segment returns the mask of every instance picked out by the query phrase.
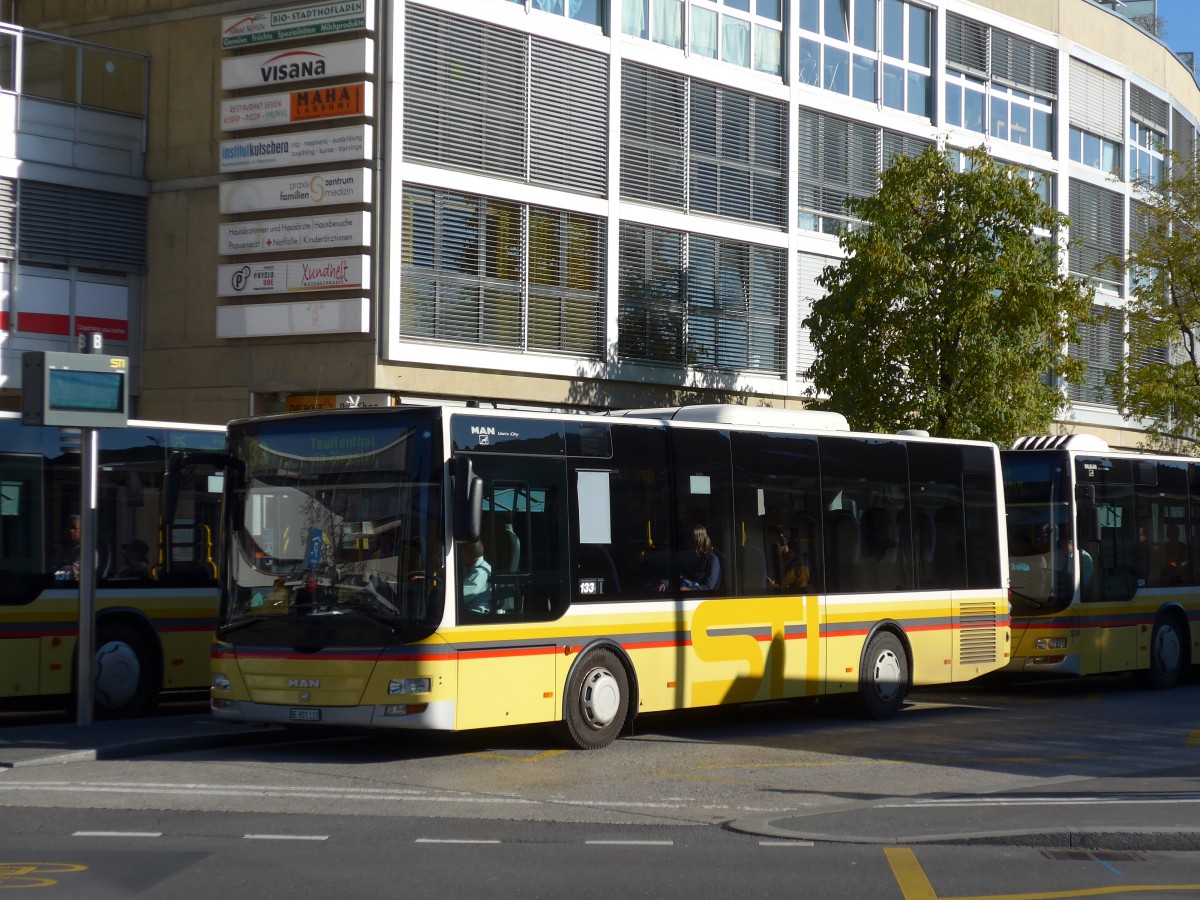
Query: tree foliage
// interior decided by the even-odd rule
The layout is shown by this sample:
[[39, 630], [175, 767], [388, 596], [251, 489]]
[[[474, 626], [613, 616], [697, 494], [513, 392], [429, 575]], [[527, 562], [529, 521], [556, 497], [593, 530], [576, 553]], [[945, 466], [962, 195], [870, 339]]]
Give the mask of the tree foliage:
[[887, 432], [918, 427], [938, 436], [992, 440], [1005, 446], [1021, 434], [1044, 433], [1066, 401], [1050, 372], [1076, 384], [1083, 379], [1084, 363], [1065, 357], [1068, 340], [1078, 340], [1078, 327], [1090, 310], [1093, 288], [1061, 273], [1055, 238], [1067, 223], [1064, 215], [1047, 206], [1023, 174], [992, 159], [982, 148], [966, 152], [965, 172], [945, 153], [931, 147], [916, 158], [897, 158], [882, 176], [877, 194], [847, 202], [850, 213], [861, 222], [839, 236], [846, 258], [827, 268], [817, 281], [827, 291], [804, 321], [817, 355], [808, 371], [819, 406], [843, 412], [856, 429]]
[[1200, 177], [1195, 163], [1173, 155], [1165, 179], [1158, 185], [1144, 184], [1143, 202], [1135, 203], [1131, 230], [1133, 247], [1124, 263], [1133, 276], [1131, 296], [1126, 310], [1129, 322], [1128, 352], [1109, 381], [1121, 414], [1140, 421], [1150, 445], [1165, 449], [1193, 448], [1200, 438], [1200, 360], [1196, 340], [1200, 329]]

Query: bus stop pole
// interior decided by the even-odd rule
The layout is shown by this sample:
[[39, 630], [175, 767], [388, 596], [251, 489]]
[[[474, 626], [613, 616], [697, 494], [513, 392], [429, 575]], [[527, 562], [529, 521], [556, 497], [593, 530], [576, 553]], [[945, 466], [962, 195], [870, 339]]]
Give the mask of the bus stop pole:
[[84, 426], [81, 430], [81, 493], [79, 561], [79, 616], [76, 654], [77, 664], [77, 724], [86, 728], [93, 724], [94, 700], [93, 696], [94, 680], [96, 563], [97, 557], [96, 522], [98, 463], [98, 430]]

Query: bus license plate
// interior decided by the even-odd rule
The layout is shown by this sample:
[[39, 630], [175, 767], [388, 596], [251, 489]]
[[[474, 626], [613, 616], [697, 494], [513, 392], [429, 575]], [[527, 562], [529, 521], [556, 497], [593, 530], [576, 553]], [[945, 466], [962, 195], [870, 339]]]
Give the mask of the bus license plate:
[[318, 709], [292, 708], [289, 711], [289, 720], [294, 721], [303, 721], [307, 722], [320, 721], [322, 712]]

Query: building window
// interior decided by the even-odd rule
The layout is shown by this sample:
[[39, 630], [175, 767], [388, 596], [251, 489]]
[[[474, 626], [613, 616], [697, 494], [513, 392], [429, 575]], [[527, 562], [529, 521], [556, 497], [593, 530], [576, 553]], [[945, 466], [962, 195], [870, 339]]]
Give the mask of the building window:
[[931, 112], [932, 11], [904, 0], [800, 0], [799, 43], [800, 65], [799, 82], [928, 118]]
[[1072, 274], [1093, 280], [1100, 289], [1118, 296], [1124, 295], [1124, 276], [1119, 260], [1123, 259], [1125, 253], [1124, 200], [1122, 195], [1078, 180], [1072, 180], [1069, 189], [1069, 213], [1070, 221], [1069, 270]]
[[1080, 164], [1106, 173], [1118, 177], [1122, 176], [1122, 151], [1119, 143], [1071, 126], [1070, 131], [1070, 159]]
[[622, 28], [625, 34], [682, 49], [686, 33], [688, 53], [778, 76], [782, 74], [783, 43], [782, 30], [782, 0], [694, 0], [686, 5], [679, 0], [625, 0], [622, 6]]
[[604, 316], [602, 220], [590, 216], [419, 186], [408, 186], [404, 191], [400, 330], [401, 336], [473, 344], [491, 348], [523, 349], [595, 357], [602, 353]]
[[624, 197], [663, 204], [689, 211], [711, 213], [774, 226], [785, 225], [787, 114], [784, 103], [627, 62], [622, 74], [622, 167], [621, 190]]
[[1155, 131], [1135, 119], [1130, 121], [1129, 132], [1129, 180], [1142, 180], [1154, 185], [1161, 184], [1165, 174], [1164, 148], [1166, 144], [1166, 135]]
[[415, 5], [407, 11], [404, 80], [404, 158], [595, 195], [607, 190], [608, 122], [608, 58], [603, 54]]
[[929, 145], [927, 141], [802, 108], [799, 112], [798, 164], [799, 178], [797, 225], [802, 229], [834, 234], [851, 223], [845, 204], [850, 197], [870, 197], [878, 188], [878, 176], [896, 155], [917, 156]]
[[602, 0], [508, 0], [529, 10], [561, 16], [598, 26], [603, 25], [605, 4]]
[[1108, 379], [1116, 370], [1124, 354], [1123, 316], [1119, 308], [1096, 304], [1092, 309], [1092, 321], [1080, 327], [1080, 343], [1070, 342], [1067, 352], [1071, 357], [1084, 360], [1087, 366], [1083, 384], [1068, 386], [1068, 396], [1071, 401], [1107, 405], [1113, 405], [1113, 394]]
[[1057, 51], [976, 22], [952, 14], [947, 16], [947, 68], [944, 81], [946, 120], [949, 124], [992, 137], [1049, 152], [1053, 150], [1054, 120], [1054, 101], [1057, 95]]
[[620, 229], [620, 293], [618, 351], [621, 360], [736, 372], [749, 371], [782, 376], [785, 350], [786, 262], [785, 250], [625, 222]]

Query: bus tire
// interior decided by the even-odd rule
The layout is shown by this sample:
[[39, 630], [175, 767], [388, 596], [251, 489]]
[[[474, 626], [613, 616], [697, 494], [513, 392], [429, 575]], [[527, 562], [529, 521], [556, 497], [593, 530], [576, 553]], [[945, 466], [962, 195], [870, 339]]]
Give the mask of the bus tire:
[[567, 690], [564, 700], [563, 721], [568, 741], [579, 749], [599, 749], [610, 745], [620, 732], [628, 715], [630, 692], [628, 675], [620, 659], [610, 650], [599, 649], [586, 653], [577, 663], [568, 679]]
[[101, 718], [133, 717], [142, 713], [150, 706], [155, 694], [153, 683], [153, 656], [147, 643], [138, 631], [126, 624], [117, 622], [98, 626], [93, 667], [93, 698], [97, 716]]
[[902, 642], [896, 635], [888, 631], [878, 631], [869, 641], [864, 652], [860, 675], [857, 701], [860, 711], [868, 718], [879, 720], [889, 718], [902, 708], [909, 686], [909, 672], [907, 654]]
[[1181, 679], [1185, 665], [1186, 646], [1179, 622], [1173, 615], [1159, 616], [1153, 627], [1149, 649], [1149, 668], [1140, 673], [1140, 681], [1145, 687], [1156, 690], [1164, 690], [1174, 687]]

